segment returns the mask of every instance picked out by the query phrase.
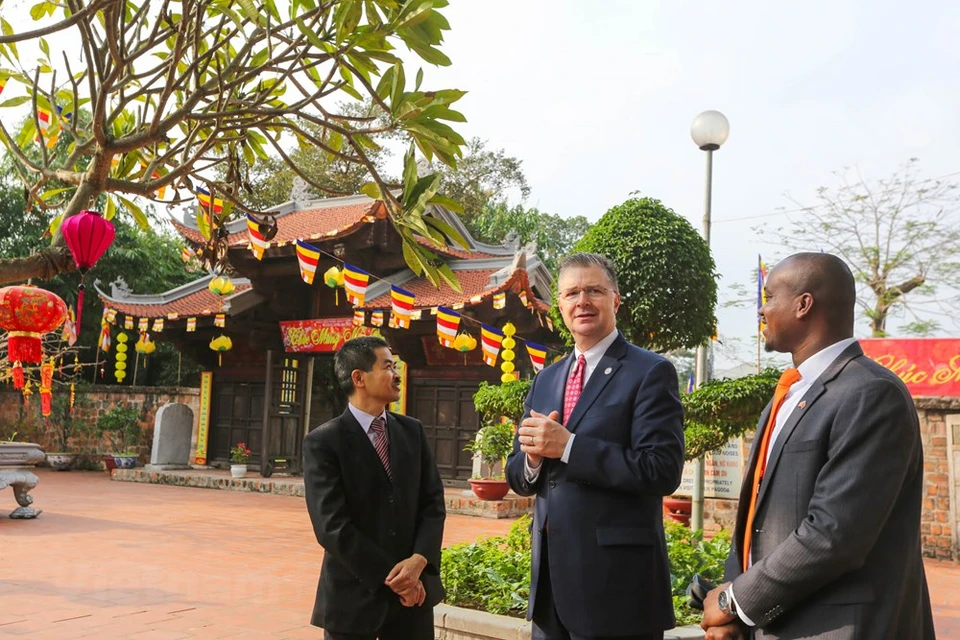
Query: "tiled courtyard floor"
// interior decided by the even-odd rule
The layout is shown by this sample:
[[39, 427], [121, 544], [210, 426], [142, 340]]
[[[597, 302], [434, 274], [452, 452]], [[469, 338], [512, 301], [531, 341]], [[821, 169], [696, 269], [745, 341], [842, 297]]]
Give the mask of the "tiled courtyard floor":
[[[34, 521], [10, 521], [5, 515], [16, 506], [9, 491], [0, 491], [0, 637], [48, 639], [104, 637], [167, 640], [186, 638], [320, 638], [322, 632], [308, 625], [321, 555], [301, 499], [286, 496], [113, 482], [103, 473], [81, 472], [56, 473], [40, 470], [41, 482], [33, 494], [43, 514]], [[938, 638], [960, 639], [960, 565], [929, 562], [928, 573], [937, 616]], [[447, 520], [445, 545], [507, 531], [512, 521], [450, 515]]]

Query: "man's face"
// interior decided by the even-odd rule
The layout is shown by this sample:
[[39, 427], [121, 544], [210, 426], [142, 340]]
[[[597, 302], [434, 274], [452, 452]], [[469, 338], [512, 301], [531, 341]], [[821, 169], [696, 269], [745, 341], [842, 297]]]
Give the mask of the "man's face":
[[765, 325], [762, 331], [765, 342], [765, 351], [790, 352], [798, 324], [797, 315], [797, 297], [789, 284], [789, 273], [784, 269], [775, 269], [770, 272], [765, 284], [766, 301], [760, 309], [759, 314], [761, 320]]
[[613, 290], [613, 285], [603, 268], [598, 266], [580, 267], [573, 266], [563, 270], [558, 281], [558, 304], [565, 324], [581, 350], [586, 350], [614, 330], [616, 323], [616, 313], [620, 305], [620, 295]]
[[377, 358], [371, 371], [367, 372], [356, 370], [354, 374], [359, 373], [362, 381], [361, 385], [355, 385], [360, 393], [362, 393], [372, 400], [376, 400], [387, 404], [399, 400], [401, 394], [400, 387], [400, 378], [395, 369], [395, 361], [389, 348], [385, 347], [380, 347], [375, 350]]

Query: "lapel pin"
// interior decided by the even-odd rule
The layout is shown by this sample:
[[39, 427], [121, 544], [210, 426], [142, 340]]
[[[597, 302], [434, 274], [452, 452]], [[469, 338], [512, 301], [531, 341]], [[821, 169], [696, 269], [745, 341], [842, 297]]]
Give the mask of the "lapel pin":
[[806, 401], [801, 401], [798, 406], [799, 409], [804, 409], [806, 405]]
[[612, 369], [613, 368], [609, 367], [605, 369], [604, 373], [605, 375], [609, 375], [612, 371]]

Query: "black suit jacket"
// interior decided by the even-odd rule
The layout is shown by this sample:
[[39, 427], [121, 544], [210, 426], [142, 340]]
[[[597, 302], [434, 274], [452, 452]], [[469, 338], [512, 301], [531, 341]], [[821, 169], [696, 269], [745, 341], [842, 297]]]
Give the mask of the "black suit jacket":
[[[567, 464], [555, 459], [544, 460], [536, 483], [528, 483], [524, 474], [524, 456], [516, 439], [506, 468], [510, 487], [520, 495], [537, 494], [533, 527], [532, 575], [528, 619], [534, 610], [538, 585], [544, 524], [549, 541], [549, 570], [557, 613], [568, 630], [576, 635], [605, 636], [653, 633], [675, 626], [663, 525], [662, 496], [671, 494], [681, 482], [684, 444], [677, 374], [672, 364], [660, 356], [630, 344], [620, 335], [606, 352], [586, 384], [566, 427], [576, 435]], [[538, 373], [525, 404], [525, 418], [533, 409], [544, 414], [562, 409], [565, 386], [572, 360], [570, 356]]]
[[812, 638], [838, 640], [925, 640], [934, 638], [931, 610], [921, 554], [920, 524], [923, 478], [923, 459], [917, 411], [905, 386], [892, 372], [864, 356], [858, 343], [847, 348], [816, 380], [787, 419], [772, 448], [758, 498], [751, 546], [753, 566], [742, 573], [742, 541], [758, 447], [770, 409], [769, 405], [762, 414], [742, 486], [734, 544], [726, 569], [726, 580], [732, 580], [737, 604], [757, 625], [756, 639]]
[[387, 413], [387, 429], [393, 481], [389, 478], [369, 439], [348, 408], [342, 415], [311, 431], [304, 440], [304, 479], [307, 507], [318, 541], [325, 550], [311, 624], [328, 630], [346, 633], [374, 633], [385, 621], [390, 603], [399, 598], [383, 583], [390, 570], [400, 561], [417, 552], [427, 558], [428, 564], [421, 578], [427, 588], [427, 601], [423, 606], [432, 607], [444, 598], [439, 572], [445, 511], [443, 486], [421, 423], [409, 417]]

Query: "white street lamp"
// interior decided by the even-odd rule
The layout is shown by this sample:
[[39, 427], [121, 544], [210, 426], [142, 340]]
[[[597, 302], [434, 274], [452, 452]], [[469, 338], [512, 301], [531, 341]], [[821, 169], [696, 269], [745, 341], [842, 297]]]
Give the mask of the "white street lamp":
[[[695, 118], [691, 126], [691, 136], [695, 144], [707, 154], [703, 227], [703, 236], [709, 250], [711, 231], [712, 176], [713, 152], [726, 142], [729, 135], [729, 121], [720, 111], [710, 110], [701, 113]], [[692, 503], [691, 527], [694, 531], [703, 529], [704, 467], [704, 458], [700, 457], [694, 463], [694, 481]], [[695, 372], [696, 388], [700, 388], [709, 378], [708, 361], [710, 346], [709, 342], [697, 348]]]

